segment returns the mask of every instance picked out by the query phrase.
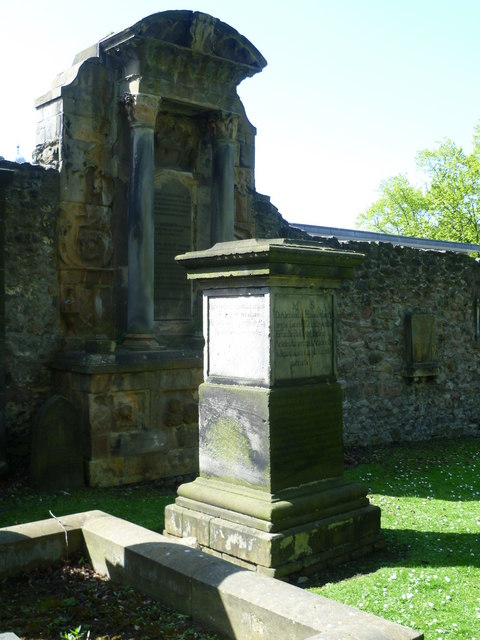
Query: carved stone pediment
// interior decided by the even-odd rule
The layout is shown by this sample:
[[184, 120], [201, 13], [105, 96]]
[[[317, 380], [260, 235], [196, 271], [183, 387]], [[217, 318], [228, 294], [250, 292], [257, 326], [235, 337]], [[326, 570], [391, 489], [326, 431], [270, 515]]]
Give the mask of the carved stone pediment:
[[130, 46], [134, 40], [144, 41], [153, 40], [172, 44], [178, 47], [189, 49], [194, 52], [217, 57], [245, 68], [244, 78], [262, 70], [267, 64], [265, 59], [252, 43], [233, 28], [220, 20], [202, 12], [170, 10], [154, 14], [140, 21], [128, 29], [108, 37], [100, 42], [100, 49], [111, 54], [121, 53], [123, 46]]

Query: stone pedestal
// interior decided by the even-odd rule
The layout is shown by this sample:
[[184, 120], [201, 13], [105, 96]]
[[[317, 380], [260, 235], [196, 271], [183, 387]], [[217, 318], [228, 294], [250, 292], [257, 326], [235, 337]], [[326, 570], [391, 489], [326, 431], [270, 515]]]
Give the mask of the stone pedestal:
[[170, 349], [143, 351], [119, 349], [113, 353], [97, 353], [75, 352], [59, 353], [50, 364], [53, 371], [55, 388], [79, 410], [83, 436], [85, 477], [88, 486], [111, 486], [160, 479], [184, 480], [195, 476], [198, 470], [198, 386], [202, 378], [201, 352], [187, 349], [179, 350]]
[[199, 479], [179, 487], [176, 503], [166, 508], [166, 533], [181, 537], [194, 537], [205, 550], [261, 572], [280, 577], [313, 572], [327, 564], [369, 552], [380, 543], [380, 509], [369, 504], [364, 486], [343, 478], [342, 394], [336, 378], [335, 319], [335, 290], [363, 258], [360, 254], [322, 249], [312, 244], [282, 240], [250, 240], [218, 244], [208, 251], [190, 253], [178, 258], [204, 289], [204, 381], [199, 390]]

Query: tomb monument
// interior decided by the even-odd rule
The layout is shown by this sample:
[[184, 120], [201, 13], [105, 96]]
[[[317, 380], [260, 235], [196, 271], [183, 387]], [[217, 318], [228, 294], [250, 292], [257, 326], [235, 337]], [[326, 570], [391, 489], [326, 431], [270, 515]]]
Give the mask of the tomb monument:
[[188, 269], [189, 279], [202, 284], [205, 337], [204, 381], [199, 390], [199, 478], [180, 486], [175, 504], [166, 507], [165, 526], [167, 535], [194, 538], [203, 549], [237, 563], [277, 577], [311, 573], [328, 564], [370, 552], [381, 544], [379, 508], [368, 503], [365, 486], [345, 479], [343, 472], [342, 392], [336, 377], [336, 314], [335, 291], [363, 259], [362, 254], [320, 248], [307, 241], [276, 239], [219, 243], [209, 250], [187, 253], [176, 259]]
[[55, 391], [79, 407], [83, 424], [87, 482], [92, 485], [109, 485], [197, 472], [197, 388], [202, 376], [201, 313], [197, 291], [173, 257], [180, 252], [206, 249], [216, 242], [251, 237], [254, 233], [254, 127], [249, 123], [236, 89], [241, 81], [261, 71], [267, 63], [257, 49], [232, 27], [202, 12], [166, 11], [148, 17], [118, 33], [106, 37], [76, 56], [72, 67], [57, 77], [48, 93], [36, 102], [39, 118], [35, 161], [60, 172], [60, 199], [57, 221], [57, 249], [63, 346], [51, 363], [55, 373]]

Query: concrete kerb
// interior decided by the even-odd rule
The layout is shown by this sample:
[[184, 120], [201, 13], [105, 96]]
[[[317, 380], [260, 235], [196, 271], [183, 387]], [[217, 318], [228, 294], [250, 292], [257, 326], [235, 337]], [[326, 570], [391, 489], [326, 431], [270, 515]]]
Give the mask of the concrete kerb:
[[[100, 511], [92, 511], [59, 518], [68, 533], [69, 552], [86, 551], [96, 572], [105, 573], [113, 580], [123, 582], [159, 600], [223, 635], [236, 640], [284, 640], [422, 640], [423, 634], [356, 609], [316, 595], [289, 584], [252, 572], [163, 536]], [[66, 554], [65, 533], [59, 523], [53, 519], [0, 529], [0, 578], [61, 560]]]

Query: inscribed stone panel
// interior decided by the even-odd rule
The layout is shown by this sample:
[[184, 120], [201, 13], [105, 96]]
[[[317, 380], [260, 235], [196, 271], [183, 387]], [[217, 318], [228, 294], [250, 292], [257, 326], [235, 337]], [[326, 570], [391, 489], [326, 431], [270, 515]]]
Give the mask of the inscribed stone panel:
[[329, 294], [316, 294], [294, 293], [285, 295], [280, 293], [275, 296], [273, 316], [274, 320], [273, 328], [274, 356], [274, 377], [276, 381], [332, 376], [334, 375], [334, 329], [333, 296]]
[[207, 333], [206, 377], [216, 377], [254, 381], [268, 382], [269, 366], [269, 328], [268, 295], [257, 295], [221, 296], [206, 296], [207, 309], [206, 320]]
[[189, 320], [191, 316], [191, 286], [187, 279], [185, 270], [175, 262], [175, 256], [191, 250], [192, 226], [192, 203], [189, 189], [178, 181], [172, 179], [165, 183], [155, 190], [154, 208], [155, 212], [155, 241], [154, 282], [154, 299], [155, 319], [164, 320]]

